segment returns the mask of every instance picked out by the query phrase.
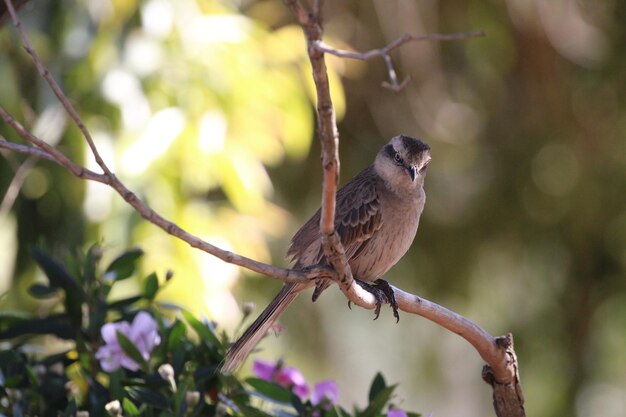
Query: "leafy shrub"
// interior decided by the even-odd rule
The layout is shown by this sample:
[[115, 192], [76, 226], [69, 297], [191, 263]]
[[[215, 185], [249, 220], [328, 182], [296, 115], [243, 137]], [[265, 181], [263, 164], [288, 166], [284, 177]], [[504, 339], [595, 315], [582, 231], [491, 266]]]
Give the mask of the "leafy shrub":
[[[395, 384], [388, 387], [380, 373], [375, 377], [369, 393], [369, 403], [365, 409], [348, 412], [337, 404], [339, 393], [336, 384], [330, 380], [318, 382], [311, 391], [302, 374], [296, 369], [277, 363], [254, 361], [254, 376], [242, 380], [234, 375], [222, 375], [218, 371], [230, 342], [225, 332], [218, 333], [216, 324], [199, 320], [183, 308], [158, 304], [154, 299], [172, 277], [169, 273], [162, 280], [154, 272], [143, 278], [142, 293], [112, 301], [109, 296], [116, 283], [137, 276], [137, 264], [143, 253], [140, 249], [131, 249], [119, 256], [105, 268], [101, 268], [101, 248], [93, 246], [83, 254], [67, 259], [64, 265], [38, 248], [32, 254], [48, 279], [47, 284], [37, 283], [29, 288], [30, 295], [41, 300], [58, 300], [60, 307], [44, 317], [17, 313], [0, 313], [0, 341], [11, 348], [0, 351], [0, 415], [5, 416], [147, 416], [247, 416], [374, 417], [386, 414], [391, 417], [400, 417], [408, 415], [391, 404]], [[53, 336], [67, 342], [62, 352], [41, 356], [32, 352], [43, 336]]]

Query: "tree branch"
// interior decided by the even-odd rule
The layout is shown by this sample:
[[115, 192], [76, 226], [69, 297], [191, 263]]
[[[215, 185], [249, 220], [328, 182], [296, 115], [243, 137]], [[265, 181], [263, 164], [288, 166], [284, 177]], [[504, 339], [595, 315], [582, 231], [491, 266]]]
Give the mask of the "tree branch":
[[14, 7], [11, 0], [4, 0], [12, 20], [17, 31], [27, 52], [31, 56], [36, 67], [41, 76], [45, 79], [58, 99], [79, 129], [84, 137], [98, 165], [101, 167], [105, 174], [113, 175], [104, 162], [98, 151], [92, 138], [74, 107], [71, 103], [58, 84], [54, 79], [47, 68], [43, 64], [33, 47], [27, 35], [23, 29]]
[[[321, 10], [323, 0], [314, 1], [314, 13], [308, 12], [298, 0], [284, 0], [287, 5], [303, 28], [317, 92], [317, 108], [324, 174], [324, 188], [322, 200], [322, 214], [320, 226], [325, 253], [333, 268], [318, 265], [300, 270], [286, 269], [263, 263], [217, 247], [191, 234], [161, 216], [144, 203], [117, 178], [101, 158], [85, 125], [65, 94], [54, 80], [33, 49], [10, 0], [4, 0], [27, 51], [31, 56], [40, 74], [48, 83], [82, 133], [103, 172], [95, 173], [74, 162], [61, 152], [35, 136], [14, 119], [12, 115], [0, 105], [0, 117], [22, 138], [34, 146], [20, 145], [0, 137], [0, 148], [51, 160], [65, 168], [78, 178], [100, 182], [110, 186], [145, 219], [177, 238], [224, 261], [285, 282], [295, 283], [321, 278], [334, 280], [350, 301], [364, 308], [373, 309], [377, 303], [373, 295], [355, 284], [340, 240], [334, 229], [335, 196], [339, 174], [338, 135], [324, 58], [324, 51], [316, 46], [322, 39]], [[393, 287], [400, 309], [406, 312], [420, 315], [463, 337], [473, 345], [488, 365], [484, 373], [486, 379], [494, 388], [494, 405], [499, 416], [524, 416], [523, 405], [516, 360], [511, 337], [495, 338], [469, 320], [443, 307], [417, 296]], [[386, 47], [390, 50], [409, 41], [401, 38]], [[502, 414], [500, 410], [517, 410], [517, 414]], [[512, 403], [514, 397], [518, 403]]]
[[321, 40], [314, 43], [315, 47], [322, 52], [344, 58], [363, 60], [369, 60], [375, 58], [383, 58], [386, 65], [390, 83], [383, 82], [383, 86], [397, 92], [401, 91], [410, 81], [410, 76], [399, 84], [396, 73], [390, 55], [391, 51], [407, 43], [417, 41], [440, 41], [461, 40], [485, 36], [484, 32], [466, 32], [464, 33], [442, 34], [432, 34], [416, 35], [406, 34], [381, 48], [374, 49], [364, 52], [355, 52], [337, 49], [331, 47], [327, 45]]
[[[321, 225], [322, 241], [325, 254], [339, 275], [339, 286], [349, 300], [354, 301], [360, 287], [354, 283], [340, 240], [334, 230], [335, 193], [339, 174], [338, 142], [339, 138], [330, 92], [326, 67], [323, 53], [330, 53], [340, 57], [366, 60], [381, 56], [385, 61], [391, 81], [390, 87], [397, 91], [407, 84], [408, 79], [399, 84], [393, 66], [389, 53], [394, 49], [410, 41], [463, 39], [479, 36], [483, 36], [482, 32], [445, 35], [405, 35], [384, 47], [363, 53], [355, 53], [333, 49], [324, 45], [322, 38], [323, 33], [321, 11], [317, 6], [310, 13], [299, 0], [284, 0], [302, 27], [307, 43], [307, 48], [316, 88], [319, 132], [322, 149], [324, 176]], [[403, 311], [420, 315], [461, 336], [471, 344], [488, 364], [484, 372], [486, 380], [491, 379], [494, 395], [494, 407], [498, 417], [524, 417], [523, 399], [511, 335], [496, 339], [476, 324], [462, 316], [434, 303], [417, 296], [392, 287], [399, 307]], [[370, 308], [367, 299], [358, 299], [363, 303], [357, 305]]]

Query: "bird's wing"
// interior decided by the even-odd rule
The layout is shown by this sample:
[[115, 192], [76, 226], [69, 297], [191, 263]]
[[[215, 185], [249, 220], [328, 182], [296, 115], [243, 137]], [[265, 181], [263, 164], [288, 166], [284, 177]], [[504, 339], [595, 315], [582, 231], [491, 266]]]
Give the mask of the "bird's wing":
[[[336, 198], [335, 228], [340, 237], [348, 259], [356, 258], [366, 245], [372, 236], [382, 225], [382, 219], [379, 193], [377, 191], [377, 176], [372, 173], [370, 167], [359, 174], [338, 191]], [[324, 255], [321, 247], [319, 227], [320, 217], [320, 209], [315, 214], [294, 236], [288, 251], [287, 255], [296, 261], [296, 267], [308, 266], [320, 262]]]

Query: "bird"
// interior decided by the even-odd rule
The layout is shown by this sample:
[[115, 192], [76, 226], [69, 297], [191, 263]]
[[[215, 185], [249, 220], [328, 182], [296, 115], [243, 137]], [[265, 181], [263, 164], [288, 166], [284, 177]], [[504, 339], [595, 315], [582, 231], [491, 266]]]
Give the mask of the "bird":
[[[386, 299], [391, 305], [398, 320], [397, 306], [392, 290], [388, 283], [380, 278], [405, 255], [415, 238], [426, 198], [423, 186], [427, 168], [431, 160], [430, 147], [420, 139], [403, 135], [392, 138], [377, 154], [373, 163], [355, 176], [336, 192], [335, 229], [341, 240], [347, 259], [356, 282], [375, 295], [377, 302], [376, 319], [380, 310], [380, 304]], [[314, 302], [332, 282], [326, 278], [309, 283], [286, 283], [277, 295], [235, 343], [230, 348], [221, 367], [221, 373], [230, 373], [236, 370], [270, 329], [290, 303], [303, 291], [316, 285], [312, 298]], [[300, 270], [316, 265], [328, 265], [323, 252], [320, 228], [321, 208], [294, 234], [286, 254], [293, 263], [293, 269]]]

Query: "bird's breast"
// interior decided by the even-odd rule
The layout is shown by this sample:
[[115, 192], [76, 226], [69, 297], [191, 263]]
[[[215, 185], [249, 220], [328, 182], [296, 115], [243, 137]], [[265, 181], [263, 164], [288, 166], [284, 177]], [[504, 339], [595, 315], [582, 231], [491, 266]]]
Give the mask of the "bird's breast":
[[409, 249], [416, 235], [420, 217], [424, 204], [425, 197], [422, 191], [417, 198], [385, 198], [381, 199], [382, 226], [371, 239], [366, 248], [354, 259], [349, 261], [354, 276], [364, 281], [373, 281], [379, 278], [401, 259]]

